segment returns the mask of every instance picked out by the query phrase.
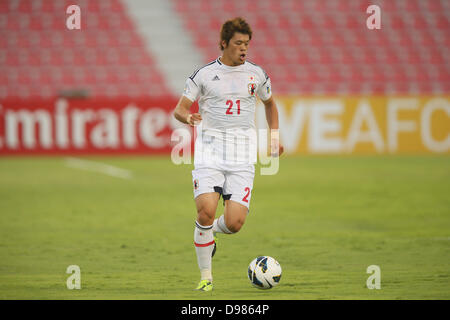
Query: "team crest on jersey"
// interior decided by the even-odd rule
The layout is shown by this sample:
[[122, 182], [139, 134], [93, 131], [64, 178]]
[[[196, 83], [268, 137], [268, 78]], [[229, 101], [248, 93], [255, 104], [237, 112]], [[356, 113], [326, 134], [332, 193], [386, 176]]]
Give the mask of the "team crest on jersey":
[[254, 83], [249, 83], [248, 86], [248, 91], [250, 95], [254, 96], [255, 94], [256, 88], [256, 84]]
[[248, 90], [249, 94], [253, 96], [255, 95], [256, 87], [255, 78], [252, 74], [250, 77], [249, 75], [249, 79]]
[[199, 182], [198, 179], [195, 179], [194, 182], [194, 189], [197, 190], [199, 186]]

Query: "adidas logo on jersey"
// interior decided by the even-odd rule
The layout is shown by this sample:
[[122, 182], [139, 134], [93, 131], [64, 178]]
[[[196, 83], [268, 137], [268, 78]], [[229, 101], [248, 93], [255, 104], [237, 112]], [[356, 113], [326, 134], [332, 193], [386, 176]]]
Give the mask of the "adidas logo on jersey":
[[221, 79], [216, 75], [212, 80], [213, 81], [217, 81]]

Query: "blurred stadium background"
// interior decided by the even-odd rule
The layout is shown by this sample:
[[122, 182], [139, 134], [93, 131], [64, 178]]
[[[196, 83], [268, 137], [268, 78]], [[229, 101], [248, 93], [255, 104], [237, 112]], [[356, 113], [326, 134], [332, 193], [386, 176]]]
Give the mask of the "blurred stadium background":
[[[170, 113], [182, 91], [185, 80], [194, 70], [219, 56], [218, 41], [221, 24], [230, 17], [244, 16], [255, 30], [249, 59], [265, 68], [272, 80], [274, 93], [278, 98], [281, 116], [281, 134], [287, 146], [287, 152], [321, 153], [446, 152], [450, 151], [448, 94], [450, 90], [449, 29], [450, 3], [444, 0], [350, 1], [326, 0], [244, 1], [123, 0], [81, 1], [47, 0], [5, 0], [0, 2], [0, 97], [3, 107], [0, 113], [0, 153], [116, 152], [167, 153], [170, 149], [169, 133], [179, 125], [171, 119]], [[370, 30], [366, 27], [367, 9], [372, 3], [381, 7], [381, 30]], [[72, 15], [65, 12], [70, 4], [77, 4], [81, 11], [81, 30], [67, 30], [66, 21]], [[258, 127], [264, 127], [264, 114], [258, 111]], [[91, 130], [103, 125], [97, 140]], [[55, 102], [59, 97], [64, 100], [60, 109]], [[136, 108], [120, 113], [131, 104]], [[301, 112], [313, 105], [311, 112]], [[24, 123], [23, 134], [18, 126]]]
[[[171, 115], [189, 74], [220, 55], [218, 44], [221, 23], [237, 15], [246, 18], [254, 31], [248, 59], [262, 66], [271, 78], [280, 114], [281, 138], [287, 150], [276, 177], [256, 176], [252, 222], [222, 249], [217, 261], [217, 298], [265, 299], [251, 288], [241, 289], [247, 265], [253, 258], [247, 249], [277, 257], [287, 272], [279, 292], [269, 293], [269, 299], [324, 298], [449, 298], [448, 230], [449, 226], [450, 78], [450, 2], [446, 0], [238, 0], [0, 0], [0, 209], [1, 229], [0, 298], [72, 298], [64, 287], [66, 266], [79, 263], [83, 272], [83, 291], [74, 297], [91, 298], [198, 298], [188, 293], [198, 277], [191, 240], [194, 211], [190, 186], [190, 169], [170, 163], [171, 133], [180, 126]], [[372, 297], [365, 286], [365, 268], [376, 262], [396, 274], [383, 273], [383, 292]], [[118, 179], [72, 169], [78, 166], [111, 173], [111, 164], [132, 173], [132, 179]], [[368, 5], [381, 7], [381, 30], [369, 30], [366, 25]], [[73, 13], [66, 13], [69, 4], [81, 8], [81, 29], [68, 30], [66, 23]], [[87, 156], [99, 165], [71, 158], [45, 157], [33, 155]], [[258, 127], [265, 128], [264, 110], [260, 104], [256, 114]], [[271, 212], [280, 209], [283, 215], [273, 221]], [[137, 154], [151, 157], [130, 157]]]

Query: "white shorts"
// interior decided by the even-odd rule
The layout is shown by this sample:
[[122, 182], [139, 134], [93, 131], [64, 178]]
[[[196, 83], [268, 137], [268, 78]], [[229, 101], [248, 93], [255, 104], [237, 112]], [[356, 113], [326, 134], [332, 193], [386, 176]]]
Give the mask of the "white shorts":
[[239, 203], [249, 208], [253, 186], [254, 174], [254, 166], [246, 164], [242, 166], [233, 166], [233, 168], [228, 168], [218, 167], [214, 168], [210, 167], [204, 167], [196, 168], [192, 171], [194, 195], [194, 198], [204, 193], [219, 192], [222, 196], [224, 201], [227, 200], [231, 200]]

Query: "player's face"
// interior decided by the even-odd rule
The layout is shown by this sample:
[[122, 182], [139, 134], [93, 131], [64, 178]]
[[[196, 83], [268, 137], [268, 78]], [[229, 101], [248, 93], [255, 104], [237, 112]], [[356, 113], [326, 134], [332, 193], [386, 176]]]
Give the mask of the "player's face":
[[249, 35], [240, 33], [236, 31], [233, 36], [230, 40], [228, 44], [224, 43], [224, 53], [231, 61], [233, 65], [239, 65], [244, 63], [246, 59], [250, 40]]

